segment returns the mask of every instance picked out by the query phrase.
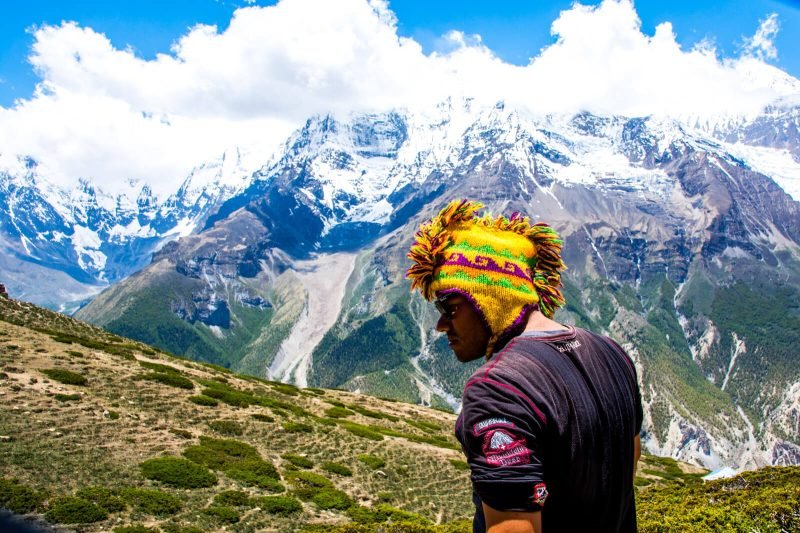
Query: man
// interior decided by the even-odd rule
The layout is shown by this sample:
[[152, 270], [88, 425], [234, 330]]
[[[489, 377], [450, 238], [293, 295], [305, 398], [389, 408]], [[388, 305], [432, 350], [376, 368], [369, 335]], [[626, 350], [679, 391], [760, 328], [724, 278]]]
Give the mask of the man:
[[447, 335], [449, 345], [460, 362], [469, 362], [485, 356], [486, 361], [466, 383], [455, 431], [470, 465], [476, 511], [473, 526], [475, 532], [636, 531], [633, 479], [640, 451], [642, 412], [635, 368], [623, 350], [610, 339], [551, 320], [555, 309], [565, 304], [560, 288], [560, 272], [565, 268], [560, 255], [562, 242], [554, 231], [545, 224], [530, 225], [528, 219], [516, 213], [509, 218], [476, 217], [483, 204], [464, 200], [451, 202], [435, 218], [420, 227], [408, 256], [414, 262], [408, 272], [413, 287], [429, 300], [434, 300], [441, 315], [436, 328]]

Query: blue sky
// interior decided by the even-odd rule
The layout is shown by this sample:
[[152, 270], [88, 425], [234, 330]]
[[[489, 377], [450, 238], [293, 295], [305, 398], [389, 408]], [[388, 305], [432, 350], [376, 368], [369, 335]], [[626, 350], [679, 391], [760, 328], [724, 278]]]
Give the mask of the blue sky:
[[[116, 48], [133, 47], [139, 57], [150, 59], [157, 53], [169, 53], [170, 45], [197, 23], [214, 24], [222, 31], [227, 27], [235, 9], [250, 5], [273, 5], [274, 1], [239, 2], [226, 0], [140, 0], [128, 2], [112, 2], [104, 0], [29, 0], [6, 6], [0, 21], [0, 106], [11, 106], [14, 99], [30, 97], [38, 77], [27, 60], [34, 37], [27, 29], [44, 24], [57, 25], [63, 20], [72, 21], [106, 35]], [[428, 53], [445, 46], [441, 37], [452, 29], [480, 35], [484, 44], [506, 62], [524, 66], [543, 47], [551, 44], [550, 26], [562, 10], [571, 6], [573, 2], [553, 0], [435, 0], [396, 0], [388, 2], [390, 9], [396, 14], [399, 35], [414, 38]], [[703, 39], [712, 39], [720, 55], [727, 57], [737, 55], [745, 37], [752, 36], [761, 21], [771, 13], [777, 13], [780, 29], [775, 39], [778, 57], [770, 62], [795, 77], [800, 77], [800, 0], [722, 0], [708, 1], [686, 0], [637, 0], [634, 5], [642, 21], [642, 31], [651, 36], [656, 25], [665, 21], [672, 22], [678, 43], [688, 49]], [[583, 0], [584, 5], [597, 5], [598, 0]]]

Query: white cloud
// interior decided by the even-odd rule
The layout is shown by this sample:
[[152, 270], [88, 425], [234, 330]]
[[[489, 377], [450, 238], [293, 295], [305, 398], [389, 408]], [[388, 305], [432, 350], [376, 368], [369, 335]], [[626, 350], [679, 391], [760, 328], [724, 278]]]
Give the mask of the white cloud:
[[774, 42], [780, 27], [777, 13], [772, 13], [765, 19], [761, 21], [759, 27], [753, 37], [746, 39], [744, 48], [746, 52], [763, 60], [772, 60], [777, 59], [778, 54]]
[[264, 154], [311, 114], [430, 105], [449, 96], [471, 96], [491, 102], [501, 100], [538, 112], [565, 112], [582, 110], [630, 115], [658, 114], [705, 115], [729, 112], [752, 113], [779, 96], [800, 91], [798, 81], [764, 62], [773, 57], [777, 17], [768, 16], [739, 59], [721, 59], [708, 42], [686, 51], [677, 43], [670, 23], [660, 24], [653, 35], [645, 35], [630, 0], [607, 0], [595, 8], [577, 5], [563, 12], [551, 27], [557, 43], [542, 50], [526, 67], [503, 63], [478, 37], [455, 30], [443, 36], [437, 51], [426, 56], [418, 42], [397, 35], [397, 21], [385, 0], [283, 0], [275, 6], [239, 8], [224, 33], [212, 26], [197, 25], [175, 42], [171, 51], [146, 61], [128, 49], [116, 49], [104, 35], [73, 23], [37, 28], [31, 60], [42, 80], [34, 95], [0, 111], [0, 152], [32, 155], [42, 163], [43, 172], [58, 184], [75, 183], [78, 177], [92, 178], [108, 191], [127, 189], [128, 178], [141, 178], [163, 194], [173, 191], [192, 167], [235, 145], [251, 147]]

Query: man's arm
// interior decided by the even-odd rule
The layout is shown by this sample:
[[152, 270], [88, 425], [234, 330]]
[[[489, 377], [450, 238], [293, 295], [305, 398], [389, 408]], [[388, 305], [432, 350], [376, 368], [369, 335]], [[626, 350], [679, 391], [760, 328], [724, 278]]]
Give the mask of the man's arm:
[[497, 511], [483, 502], [483, 510], [487, 529], [487, 533], [542, 533], [541, 515], [541, 511], [532, 512]]
[[641, 441], [640, 436], [638, 433], [634, 438], [634, 462], [633, 467], [634, 479], [636, 475], [638, 462], [641, 456]]

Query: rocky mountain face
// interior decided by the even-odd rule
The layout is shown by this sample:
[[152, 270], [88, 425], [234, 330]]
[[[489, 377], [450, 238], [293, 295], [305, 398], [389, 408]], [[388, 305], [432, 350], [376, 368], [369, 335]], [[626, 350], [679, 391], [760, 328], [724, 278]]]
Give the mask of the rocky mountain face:
[[40, 176], [37, 162], [29, 157], [0, 170], [0, 261], [9, 290], [17, 297], [64, 311], [72, 311], [110, 284], [125, 278], [149, 263], [152, 253], [165, 243], [191, 233], [221, 202], [242, 189], [240, 181], [251, 176], [254, 171], [242, 168], [240, 155], [235, 151], [198, 167], [186, 178], [178, 190], [164, 199], [159, 199], [149, 186], [132, 181], [126, 190], [113, 194], [105, 192], [87, 180], [81, 180], [75, 189], [54, 186]]
[[727, 465], [739, 468], [800, 462], [800, 370], [796, 354], [800, 324], [800, 203], [797, 107], [772, 108], [754, 120], [702, 125], [652, 117], [597, 116], [587, 113], [568, 116], [536, 116], [499, 104], [488, 108], [468, 101], [446, 102], [427, 114], [404, 112], [310, 119], [269, 163], [243, 181], [239, 192], [215, 196], [220, 203], [203, 209], [193, 232], [160, 248], [150, 264], [100, 294], [77, 316], [169, 351], [259, 376], [313, 386], [336, 387], [456, 409], [462, 384], [474, 367], [457, 364], [434, 327], [435, 311], [407, 288], [405, 255], [416, 227], [451, 199], [468, 197], [483, 201], [492, 212], [520, 211], [554, 226], [565, 239], [567, 307], [556, 318], [614, 336], [630, 352], [639, 370], [646, 413], [645, 443], [649, 450], [715, 468]]

